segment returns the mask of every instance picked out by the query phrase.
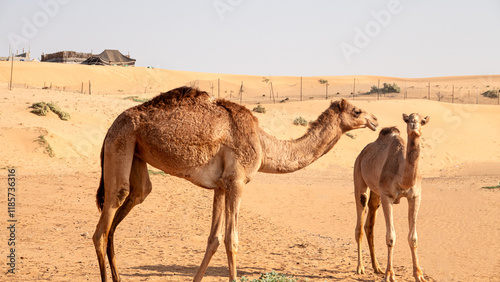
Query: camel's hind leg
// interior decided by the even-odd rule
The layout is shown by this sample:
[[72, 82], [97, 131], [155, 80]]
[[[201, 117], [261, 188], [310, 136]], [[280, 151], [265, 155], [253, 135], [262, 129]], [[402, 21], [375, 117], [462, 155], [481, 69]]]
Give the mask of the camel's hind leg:
[[222, 238], [222, 229], [224, 220], [225, 198], [225, 188], [221, 187], [214, 190], [213, 211], [212, 218], [212, 222], [210, 234], [208, 240], [206, 251], [203, 260], [195, 277], [193, 281], [201, 281], [205, 273], [209, 263], [212, 257], [215, 253], [219, 245]]
[[102, 282], [107, 280], [106, 272], [105, 259], [109, 232], [117, 210], [123, 203], [128, 196], [130, 191], [130, 174], [135, 145], [135, 140], [117, 141], [119, 142], [106, 140], [104, 146], [103, 158], [104, 202], [100, 218], [93, 236], [93, 240], [99, 264]]
[[380, 196], [374, 192], [370, 192], [370, 195], [368, 205], [368, 212], [367, 221], [365, 225], [365, 231], [370, 251], [371, 261], [372, 259], [372, 265], [375, 273], [383, 274], [379, 264], [376, 258], [374, 247], [374, 235], [373, 231], [378, 208], [379, 208], [380, 204]]
[[123, 204], [117, 211], [110, 229], [108, 237], [107, 250], [108, 259], [109, 261], [113, 279], [113, 281], [120, 281], [119, 275], [117, 270], [114, 250], [114, 234], [117, 226], [128, 214], [135, 205], [142, 203], [147, 196], [151, 192], [152, 186], [149, 176], [146, 162], [134, 156], [130, 176], [130, 184], [131, 190], [129, 195]]
[[358, 251], [358, 257], [357, 274], [365, 274], [362, 258], [362, 245], [363, 231], [362, 229], [366, 211], [366, 207], [368, 199], [368, 188], [365, 182], [362, 177], [359, 163], [359, 159], [355, 162], [354, 173], [354, 178], [355, 198], [357, 214], [357, 223], [355, 231], [355, 238], [357, 243]]

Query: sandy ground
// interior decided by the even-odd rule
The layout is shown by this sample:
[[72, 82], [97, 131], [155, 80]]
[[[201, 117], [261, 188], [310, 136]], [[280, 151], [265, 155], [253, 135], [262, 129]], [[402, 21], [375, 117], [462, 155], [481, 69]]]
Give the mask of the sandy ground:
[[[94, 201], [100, 175], [99, 152], [107, 128], [121, 111], [138, 103], [123, 99], [128, 94], [98, 94], [88, 95], [50, 90], [14, 88], [11, 92], [3, 88], [0, 92], [0, 195], [0, 208], [7, 210], [7, 168], [16, 168], [16, 228], [17, 275], [6, 275], [9, 236], [7, 212], [2, 212], [0, 233], [1, 281], [98, 281], [99, 271], [91, 237], [99, 217]], [[378, 117], [381, 127], [396, 125], [405, 132], [401, 113], [419, 112], [432, 118], [425, 128], [422, 145], [423, 199], [418, 221], [420, 263], [427, 277], [436, 281], [499, 281], [500, 261], [500, 189], [493, 190], [480, 187], [496, 185], [500, 180], [500, 107], [495, 105], [458, 105], [422, 100], [385, 100], [378, 101], [352, 101], [358, 106], [373, 113]], [[307, 168], [291, 174], [281, 175], [259, 174], [246, 187], [240, 214], [240, 244], [238, 256], [238, 275], [256, 279], [260, 274], [273, 270], [297, 277], [302, 281], [381, 281], [384, 275], [374, 275], [370, 265], [367, 243], [363, 244], [366, 275], [356, 275], [355, 212], [352, 178], [353, 163], [362, 148], [379, 134], [363, 128], [352, 132], [353, 138], [344, 135], [332, 151]], [[118, 266], [124, 281], [191, 281], [203, 257], [211, 219], [212, 191], [199, 188], [186, 181], [167, 175], [152, 175], [153, 191], [143, 204], [137, 206], [119, 227], [115, 238]], [[266, 104], [266, 114], [255, 114], [263, 128], [281, 139], [298, 138], [307, 128], [292, 125], [293, 119], [300, 116], [313, 121], [328, 105], [329, 101], [308, 98], [308, 101]], [[394, 262], [399, 281], [412, 281], [411, 257], [407, 241], [407, 204], [404, 200], [394, 209], [397, 238]], [[227, 281], [228, 272], [224, 247], [220, 246], [209, 267], [204, 281]], [[29, 105], [38, 101], [55, 102], [72, 116], [69, 121], [62, 121], [54, 113], [42, 118], [30, 113]], [[386, 263], [385, 224], [381, 212], [376, 223], [375, 242], [379, 261], [383, 269]], [[186, 77], [170, 82], [185, 85], [191, 78]], [[43, 135], [47, 145], [34, 142]], [[48, 155], [47, 143], [56, 156]], [[253, 108], [256, 104], [248, 101], [245, 106]]]

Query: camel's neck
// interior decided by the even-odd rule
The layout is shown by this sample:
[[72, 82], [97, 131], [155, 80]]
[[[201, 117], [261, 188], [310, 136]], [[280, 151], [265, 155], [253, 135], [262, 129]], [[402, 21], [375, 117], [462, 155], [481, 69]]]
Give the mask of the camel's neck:
[[408, 135], [408, 141], [406, 153], [406, 157], [404, 165], [404, 170], [400, 185], [404, 189], [408, 189], [414, 187], [416, 183], [418, 175], [418, 167], [420, 151], [420, 137], [417, 137]]
[[261, 166], [259, 171], [269, 173], [286, 173], [296, 171], [307, 166], [332, 149], [343, 133], [340, 128], [338, 114], [330, 109], [323, 113], [311, 127], [305, 135], [295, 140], [278, 140], [274, 137], [266, 133], [261, 128], [260, 137], [261, 144], [263, 151], [263, 157]]

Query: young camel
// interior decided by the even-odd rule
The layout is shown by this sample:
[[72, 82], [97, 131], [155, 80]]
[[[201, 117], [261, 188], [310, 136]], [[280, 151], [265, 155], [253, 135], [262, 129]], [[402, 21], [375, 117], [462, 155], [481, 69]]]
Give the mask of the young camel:
[[193, 281], [199, 281], [203, 278], [210, 260], [216, 251], [222, 238], [223, 227], [225, 231], [224, 241], [229, 265], [229, 280], [237, 279], [236, 254], [238, 246], [238, 214], [244, 186], [259, 171], [269, 173], [286, 173], [295, 171], [307, 166], [326, 153], [333, 147], [344, 133], [350, 130], [367, 127], [374, 130], [378, 124], [375, 116], [356, 107], [344, 100], [333, 102], [310, 127], [305, 135], [296, 140], [280, 141], [260, 128], [256, 117], [245, 107], [222, 99], [213, 99], [207, 93], [188, 87], [181, 87], [159, 95], [150, 101], [127, 110], [117, 117], [107, 133], [101, 153], [102, 176], [96, 199], [101, 214], [93, 239], [98, 259], [102, 282], [107, 280], [104, 256], [108, 255], [113, 281], [120, 281], [116, 265], [113, 239], [116, 228], [134, 206], [144, 201], [152, 188], [147, 169], [147, 163], [169, 174], [186, 179], [201, 187], [214, 190], [212, 224], [205, 255]]
[[[429, 117], [414, 113], [409, 116], [403, 113], [403, 119], [407, 123], [408, 145], [405, 145], [405, 141], [401, 138], [399, 130], [395, 127], [386, 128], [382, 129], [377, 140], [367, 145], [356, 159], [354, 169], [354, 180], [357, 215], [357, 224], [355, 234], [358, 250], [358, 259], [357, 274], [364, 274], [364, 267], [362, 261], [361, 246], [363, 234], [362, 227], [367, 205], [368, 205], [368, 214], [365, 229], [369, 246], [372, 263], [375, 273], [383, 273], [377, 261], [374, 250], [373, 231], [377, 210], [381, 202], [386, 222], [386, 238], [388, 249], [388, 258], [385, 281], [395, 281], [395, 276], [393, 268], [393, 249], [396, 238], [393, 219], [393, 204], [399, 204], [401, 197], [407, 197], [409, 206], [409, 234], [408, 239], [411, 250], [413, 262], [413, 274], [416, 281], [425, 281], [422, 271], [418, 263], [417, 252], [417, 242], [416, 221], [421, 199], [421, 175], [418, 167], [420, 151], [420, 137], [422, 133], [422, 127], [429, 122]], [[368, 194], [368, 186], [372, 190]]]

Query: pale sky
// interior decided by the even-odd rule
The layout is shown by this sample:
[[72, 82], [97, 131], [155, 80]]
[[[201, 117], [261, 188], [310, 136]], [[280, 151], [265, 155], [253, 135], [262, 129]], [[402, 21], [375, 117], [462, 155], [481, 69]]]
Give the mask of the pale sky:
[[282, 75], [301, 76], [344, 75], [376, 75], [417, 78], [439, 76], [500, 74], [500, 0], [494, 0], [323, 0], [300, 1], [296, 0], [183, 0], [144, 1], [48, 0], [31, 1], [0, 0], [0, 56], [8, 56], [9, 44], [21, 49], [31, 47], [32, 57], [40, 58], [40, 54], [68, 50], [99, 53], [105, 49], [117, 49], [137, 60], [136, 66], [147, 66], [175, 70], [270, 76]]

